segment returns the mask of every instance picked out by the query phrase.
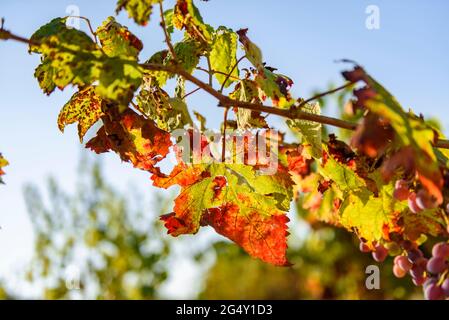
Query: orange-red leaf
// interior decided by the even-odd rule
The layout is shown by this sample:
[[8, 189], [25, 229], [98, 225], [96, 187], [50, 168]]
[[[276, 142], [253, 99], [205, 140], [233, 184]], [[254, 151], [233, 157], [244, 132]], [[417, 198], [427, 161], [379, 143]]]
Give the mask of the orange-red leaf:
[[122, 160], [131, 163], [137, 168], [152, 172], [160, 172], [154, 166], [168, 154], [171, 143], [169, 133], [157, 128], [152, 120], [148, 120], [129, 109], [120, 114], [117, 110], [111, 110], [102, 118], [104, 125], [97, 133], [97, 136], [90, 140], [85, 146], [98, 153], [106, 152], [112, 150], [119, 154]]

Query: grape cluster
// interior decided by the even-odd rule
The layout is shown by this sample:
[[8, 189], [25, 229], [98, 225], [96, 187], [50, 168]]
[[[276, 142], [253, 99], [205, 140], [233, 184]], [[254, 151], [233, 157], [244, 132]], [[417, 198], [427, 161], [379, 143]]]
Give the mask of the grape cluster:
[[398, 278], [402, 278], [409, 274], [413, 282], [417, 286], [423, 286], [424, 294], [425, 298], [429, 300], [440, 300], [449, 298], [449, 243], [444, 242], [436, 243], [432, 250], [432, 257], [428, 259], [424, 257], [423, 253], [419, 248], [416, 243], [408, 240], [402, 240], [397, 243], [393, 242], [383, 244], [375, 244], [373, 249], [361, 240], [360, 245], [360, 251], [367, 253], [371, 252], [375, 261], [380, 262], [384, 261], [389, 254], [394, 256], [393, 274]]
[[423, 210], [436, 208], [438, 205], [437, 201], [424, 189], [420, 189], [417, 191], [410, 191], [410, 182], [406, 180], [402, 179], [396, 181], [393, 195], [397, 200], [402, 201], [407, 200], [409, 208], [413, 213], [417, 213]]

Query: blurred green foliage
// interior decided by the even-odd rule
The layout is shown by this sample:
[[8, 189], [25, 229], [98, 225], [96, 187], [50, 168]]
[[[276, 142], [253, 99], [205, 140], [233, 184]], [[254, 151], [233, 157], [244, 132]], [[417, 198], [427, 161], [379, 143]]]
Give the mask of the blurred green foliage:
[[239, 248], [231, 244], [222, 242], [215, 244], [216, 256], [216, 262], [206, 277], [204, 288], [200, 295], [200, 299], [408, 299], [422, 297], [419, 288], [414, 287], [409, 278], [398, 279], [393, 276], [391, 259], [378, 265], [380, 269], [380, 289], [367, 290], [365, 283], [367, 276], [365, 272], [368, 265], [376, 264], [369, 254], [364, 254], [358, 251], [358, 245], [347, 231], [327, 226], [321, 226], [310, 233], [302, 245], [296, 249], [291, 248], [289, 252], [289, 259], [294, 265], [290, 267], [277, 267], [262, 263], [249, 257]]
[[155, 201], [159, 207], [154, 207], [151, 215], [144, 211], [146, 207], [141, 197], [133, 190], [129, 194], [122, 194], [112, 188], [104, 179], [99, 164], [84, 160], [81, 165], [79, 182], [73, 194], [66, 194], [54, 179], [50, 179], [48, 185], [48, 205], [45, 204], [44, 198], [36, 187], [28, 185], [25, 189], [25, 198], [35, 235], [35, 255], [29, 266], [26, 276], [27, 280], [43, 288], [42, 298], [47, 299], [87, 298], [100, 299], [151, 299], [157, 297], [158, 289], [167, 278], [167, 260], [171, 251], [156, 218], [160, 211], [165, 209], [160, 206], [168, 201]]

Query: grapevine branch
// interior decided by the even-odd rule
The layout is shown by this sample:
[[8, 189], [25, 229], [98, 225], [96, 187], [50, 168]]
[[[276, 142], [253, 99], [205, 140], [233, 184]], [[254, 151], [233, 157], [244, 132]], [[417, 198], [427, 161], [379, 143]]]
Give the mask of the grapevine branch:
[[[304, 112], [295, 108], [285, 109], [281, 109], [256, 103], [234, 100], [219, 92], [209, 85], [186, 71], [177, 65], [165, 65], [153, 63], [145, 63], [139, 65], [144, 69], [151, 71], [163, 71], [181, 76], [190, 82], [194, 84], [208, 93], [219, 101], [219, 107], [234, 107], [262, 112], [271, 114], [295, 120], [307, 120], [349, 130], [355, 130], [358, 125], [352, 122], [331, 117]], [[2, 28], [0, 31], [0, 40], [12, 40], [31, 45], [38, 45], [40, 44], [25, 38], [14, 34]], [[439, 139], [434, 143], [435, 148], [449, 149], [449, 140]], [[306, 100], [309, 101], [321, 97], [321, 94]]]

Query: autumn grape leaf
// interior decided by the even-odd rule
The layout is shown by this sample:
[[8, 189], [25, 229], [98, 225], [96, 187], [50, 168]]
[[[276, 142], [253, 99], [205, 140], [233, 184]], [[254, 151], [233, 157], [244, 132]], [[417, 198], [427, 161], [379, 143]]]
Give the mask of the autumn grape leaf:
[[154, 185], [166, 188], [178, 183], [182, 188], [180, 194], [175, 201], [174, 212], [162, 217], [169, 233], [175, 236], [183, 234], [193, 234], [197, 232], [201, 225], [211, 225], [219, 233], [234, 241], [251, 255], [264, 261], [279, 265], [289, 264], [286, 258], [286, 224], [288, 220], [285, 214], [288, 208], [291, 197], [291, 188], [283, 183], [291, 184], [279, 177], [258, 175], [251, 166], [232, 164], [214, 163], [210, 164], [188, 165], [181, 163], [167, 177], [153, 176]]
[[210, 59], [212, 70], [222, 72], [220, 73], [215, 73], [215, 77], [222, 86], [229, 73], [230, 76], [224, 86], [227, 87], [234, 81], [233, 78], [238, 78], [239, 74], [239, 70], [236, 66], [237, 60], [236, 53], [237, 55], [237, 34], [230, 29], [223, 27], [219, 27], [216, 32], [214, 38], [212, 45], [212, 49], [210, 53]]
[[396, 201], [393, 196], [394, 185], [392, 183], [380, 186], [377, 196], [367, 189], [347, 193], [340, 207], [340, 223], [349, 230], [356, 230], [358, 236], [370, 242], [377, 241], [384, 239], [388, 239], [390, 233], [399, 231], [397, 224], [397, 218], [401, 212], [407, 208], [407, 204]]
[[398, 151], [405, 154], [398, 155], [393, 163], [387, 160], [386, 165], [390, 167], [389, 172], [393, 172], [399, 166], [401, 166], [403, 161], [410, 161], [405, 156], [406, 153], [413, 161], [413, 165], [423, 186], [427, 189], [430, 194], [436, 198], [439, 204], [443, 201], [441, 189], [443, 185], [443, 180], [434, 150], [433, 143], [437, 137], [433, 129], [418, 117], [411, 113], [405, 112], [397, 100], [380, 84], [369, 75], [361, 67], [357, 66], [354, 70], [348, 72], [344, 72], [343, 75], [348, 81], [363, 81], [367, 86], [354, 92], [358, 100], [358, 104], [363, 106], [379, 116], [384, 120], [389, 122], [396, 134], [396, 137], [405, 151]]
[[171, 144], [169, 133], [157, 128], [153, 121], [146, 119], [130, 109], [120, 113], [114, 108], [109, 108], [107, 114], [103, 115], [102, 120], [104, 124], [97, 133], [96, 137], [92, 138], [85, 146], [98, 153], [103, 153], [111, 150], [117, 153], [123, 161], [132, 163], [134, 167], [147, 171], [155, 173], [160, 171], [154, 166], [169, 154], [169, 148]]
[[274, 105], [283, 108], [287, 108], [294, 104], [295, 100], [291, 98], [289, 90], [293, 84], [292, 80], [286, 76], [273, 72], [267, 68], [260, 69], [255, 78], [255, 81], [258, 85], [264, 95], [272, 100]]
[[56, 89], [56, 85], [53, 80], [54, 74], [54, 70], [49, 59], [46, 59], [36, 68], [34, 76], [38, 80], [39, 84], [39, 85], [44, 92], [45, 94], [49, 95]]
[[236, 32], [239, 36], [239, 40], [243, 46], [246, 56], [246, 57], [253, 65], [256, 69], [261, 70], [263, 67], [263, 58], [262, 53], [259, 47], [252, 42], [248, 37], [247, 35], [248, 29], [241, 29]]
[[97, 30], [96, 33], [104, 51], [109, 57], [116, 57], [123, 56], [126, 58], [133, 58], [137, 59], [138, 55], [144, 46], [141, 41], [125, 27], [118, 23], [116, 21], [114, 17], [108, 17]]
[[[159, 87], [163, 87], [166, 83], [169, 78], [172, 77], [170, 74], [164, 71], [147, 71], [147, 72], [155, 82], [154, 85], [158, 85]], [[150, 57], [146, 62], [147, 63], [162, 64], [166, 64], [168, 54], [168, 50], [163, 50], [157, 52]]]
[[38, 68], [36, 72], [41, 86], [47, 93], [51, 93], [54, 84], [61, 90], [70, 84], [83, 88], [97, 82], [96, 91], [103, 98], [112, 100], [125, 107], [128, 105], [142, 81], [142, 71], [136, 61], [117, 57], [109, 57], [100, 50], [90, 37], [80, 31], [66, 27], [64, 19], [59, 18], [53, 20], [34, 33], [31, 39], [30, 51], [42, 54], [43, 63]]
[[213, 29], [210, 25], [205, 24], [197, 7], [194, 5], [193, 0], [177, 0], [174, 10], [173, 15], [172, 22], [175, 27], [180, 30], [184, 29], [189, 37], [198, 42], [204, 44], [208, 44], [212, 41], [212, 37]]
[[[187, 72], [192, 73], [195, 67], [198, 65], [200, 56], [202, 52], [202, 50], [195, 41], [189, 39], [185, 39], [179, 42], [174, 45], [174, 50], [178, 61]], [[170, 52], [164, 62], [166, 64], [172, 59]]]
[[408, 239], [415, 240], [419, 238], [421, 234], [430, 235], [434, 237], [437, 237], [445, 234], [445, 228], [443, 227], [445, 224], [444, 220], [443, 215], [440, 208], [434, 209], [428, 209], [421, 211], [418, 213], [414, 213], [409, 210], [405, 210], [401, 215], [402, 219], [402, 232]]
[[[239, 81], [236, 85], [234, 89], [229, 95], [229, 97], [235, 100], [247, 102], [257, 103], [261, 103], [259, 96], [259, 89], [257, 84], [252, 80], [248, 79], [244, 79]], [[255, 111], [247, 109], [239, 108], [235, 108], [237, 121], [238, 129], [245, 130], [251, 128], [267, 128], [268, 126], [265, 118], [261, 116], [260, 112]]]
[[74, 94], [69, 101], [63, 107], [58, 117], [58, 127], [63, 132], [66, 125], [78, 122], [78, 133], [81, 143], [85, 134], [89, 129], [93, 125], [99, 120], [103, 113], [101, 108], [102, 104], [102, 100], [96, 93], [94, 87], [88, 87]]
[[[304, 120], [298, 119], [300, 120], [286, 120], [289, 127], [300, 132], [303, 140], [302, 143], [306, 146], [309, 151], [310, 156], [318, 159], [322, 157], [322, 127], [321, 123]], [[301, 111], [319, 115], [321, 111], [319, 103], [306, 103], [301, 109]]]
[[129, 18], [131, 18], [138, 24], [142, 26], [146, 26], [149, 22], [153, 7], [154, 3], [155, 4], [163, 0], [118, 0], [116, 8], [116, 14], [118, 14], [121, 10], [125, 9], [128, 13]]
[[0, 154], [0, 183], [3, 184], [4, 182], [2, 178], [2, 177], [5, 173], [3, 169], [5, 167], [9, 164], [7, 160], [5, 159], [1, 153]]
[[164, 90], [157, 86], [152, 86], [151, 83], [147, 83], [142, 89], [137, 97], [137, 104], [141, 112], [142, 112], [150, 118], [153, 119], [159, 128], [170, 132], [176, 129], [181, 128], [188, 124], [192, 124], [192, 120], [188, 111], [186, 103], [181, 99], [176, 97], [172, 99]]
[[366, 184], [365, 180], [361, 177], [351, 168], [347, 165], [339, 162], [329, 152], [327, 146], [324, 146], [324, 150], [326, 153], [326, 157], [322, 160], [322, 165], [318, 167], [318, 171], [321, 176], [327, 180], [334, 182], [342, 192], [349, 192], [360, 191], [366, 188]]

